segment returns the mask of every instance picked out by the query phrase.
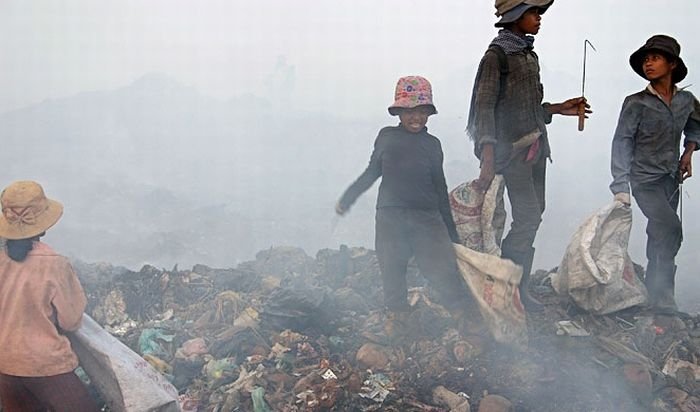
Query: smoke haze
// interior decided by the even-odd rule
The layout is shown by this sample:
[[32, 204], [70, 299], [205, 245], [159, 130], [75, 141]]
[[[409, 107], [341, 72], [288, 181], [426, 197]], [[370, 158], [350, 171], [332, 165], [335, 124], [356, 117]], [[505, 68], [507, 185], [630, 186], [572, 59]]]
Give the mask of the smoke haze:
[[[469, 99], [478, 62], [495, 33], [493, 2], [360, 0], [351, 2], [285, 1], [240, 2], [236, 1], [8, 1], [0, 4], [0, 137], [1, 186], [18, 179], [35, 179], [43, 184], [48, 194], [67, 206], [63, 220], [46, 240], [66, 255], [89, 261], [108, 261], [133, 267], [148, 263], [166, 267], [199, 263], [230, 267], [273, 245], [296, 245], [313, 255], [318, 249], [346, 244], [373, 247], [376, 186], [362, 196], [347, 217], [334, 221], [335, 200], [366, 166], [377, 130], [398, 121], [386, 113], [398, 76], [420, 74], [432, 81], [439, 114], [428, 121], [429, 131], [442, 140], [449, 188], [478, 176], [478, 165], [464, 131]], [[697, 1], [592, 0], [584, 2], [559, 1], [546, 13], [535, 46], [541, 60], [545, 99], [554, 102], [580, 95], [583, 43], [588, 38], [599, 50], [588, 57], [586, 95], [595, 110], [583, 133], [576, 132], [576, 119], [556, 117], [550, 128], [553, 162], [548, 169], [547, 208], [537, 240], [536, 268], [556, 267], [574, 230], [589, 214], [613, 198], [608, 189], [611, 140], [623, 98], [646, 85], [629, 67], [628, 56], [652, 34], [665, 33], [677, 37], [690, 72], [681, 87], [697, 83], [700, 53], [693, 42], [700, 5]], [[699, 310], [694, 299], [700, 224], [691, 216], [700, 196], [697, 176], [683, 186], [684, 243], [679, 255], [678, 294], [686, 310]], [[636, 262], [644, 264], [644, 218], [636, 208], [630, 253]]]

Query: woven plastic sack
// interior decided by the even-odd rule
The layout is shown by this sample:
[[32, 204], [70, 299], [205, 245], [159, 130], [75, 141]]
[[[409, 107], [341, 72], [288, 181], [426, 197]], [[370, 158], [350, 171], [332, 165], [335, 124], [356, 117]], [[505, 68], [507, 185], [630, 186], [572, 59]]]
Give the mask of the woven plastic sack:
[[504, 229], [506, 219], [506, 215], [503, 198], [504, 188], [504, 180], [502, 175], [496, 175], [486, 193], [476, 189], [476, 180], [460, 184], [450, 192], [449, 196], [452, 213], [461, 244], [473, 250], [499, 256], [501, 253], [500, 244]]
[[525, 313], [520, 300], [518, 287], [522, 274], [522, 268], [509, 260], [500, 258], [501, 250], [499, 246], [505, 225], [506, 215], [503, 198], [505, 184], [502, 175], [496, 175], [485, 194], [476, 188], [476, 180], [459, 185], [449, 194], [453, 216], [462, 245], [455, 245], [458, 265], [460, 272], [476, 301], [485, 323], [496, 341], [522, 348], [527, 347], [528, 339]]
[[477, 302], [481, 314], [494, 339], [499, 342], [518, 347], [525, 348], [528, 343], [527, 325], [525, 312], [520, 300], [518, 287], [522, 274], [522, 268], [511, 261], [497, 256], [478, 252], [464, 246], [454, 244], [459, 270]]
[[119, 412], [179, 412], [178, 393], [174, 386], [169, 382], [144, 359], [106, 331], [88, 315], [84, 314], [80, 329], [69, 335], [73, 349], [79, 357], [80, 364], [108, 406], [110, 411]]
[[633, 264], [627, 252], [632, 222], [632, 209], [616, 201], [599, 209], [582, 224], [574, 234], [556, 274], [552, 275], [552, 287], [561, 295], [568, 295], [577, 306], [593, 314], [607, 314], [647, 302], [647, 293], [644, 285], [635, 273]]

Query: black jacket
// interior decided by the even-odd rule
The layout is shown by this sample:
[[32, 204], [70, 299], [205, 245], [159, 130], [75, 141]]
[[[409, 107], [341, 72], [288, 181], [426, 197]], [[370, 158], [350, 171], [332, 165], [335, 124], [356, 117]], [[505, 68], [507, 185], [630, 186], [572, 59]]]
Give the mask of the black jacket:
[[348, 209], [362, 193], [366, 191], [381, 175], [382, 179], [378, 195], [377, 208], [392, 207], [439, 211], [453, 241], [458, 242], [458, 237], [450, 208], [446, 183], [443, 168], [443, 154], [440, 141], [424, 129], [418, 133], [407, 132], [401, 125], [393, 127], [384, 127], [377, 137], [368, 167], [345, 192], [339, 202], [342, 209]]

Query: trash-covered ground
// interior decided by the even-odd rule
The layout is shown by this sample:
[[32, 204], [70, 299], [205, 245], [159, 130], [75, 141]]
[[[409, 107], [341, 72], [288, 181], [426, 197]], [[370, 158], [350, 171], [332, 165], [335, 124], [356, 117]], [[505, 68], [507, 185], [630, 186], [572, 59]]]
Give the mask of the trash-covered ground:
[[300, 249], [283, 247], [260, 251], [254, 261], [242, 263], [236, 269], [217, 269], [198, 264], [190, 270], [175, 268], [169, 271], [145, 265], [138, 273], [104, 264], [74, 263], [90, 301], [87, 313], [161, 372], [178, 388], [183, 411], [433, 411], [700, 411], [700, 316], [656, 317], [637, 308], [606, 316], [587, 315], [554, 293], [546, 270], [533, 275], [533, 293], [546, 303], [545, 312], [528, 318], [530, 348], [521, 351], [493, 341], [480, 323], [477, 309], [468, 325], [457, 325], [436, 301], [414, 268], [409, 271], [409, 297], [413, 310], [410, 317], [410, 336], [398, 342], [384, 342], [378, 334], [383, 322], [381, 281], [376, 257], [371, 249], [342, 247], [338, 250], [323, 249], [313, 259]]

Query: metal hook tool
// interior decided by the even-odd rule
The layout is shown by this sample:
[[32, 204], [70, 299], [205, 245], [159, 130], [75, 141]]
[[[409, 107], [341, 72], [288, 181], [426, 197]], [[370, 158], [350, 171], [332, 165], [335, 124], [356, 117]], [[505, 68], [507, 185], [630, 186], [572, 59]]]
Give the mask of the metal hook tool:
[[[597, 52], [597, 51], [593, 44], [589, 40], [585, 39], [584, 42], [583, 65], [582, 87], [582, 91], [581, 96], [585, 98], [586, 65], [587, 57], [587, 49], [589, 45], [593, 50]], [[583, 132], [584, 128], [584, 123], [586, 116], [586, 104], [583, 102], [578, 105], [578, 130]]]

